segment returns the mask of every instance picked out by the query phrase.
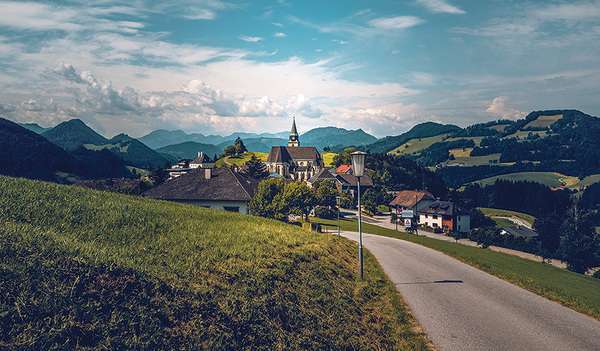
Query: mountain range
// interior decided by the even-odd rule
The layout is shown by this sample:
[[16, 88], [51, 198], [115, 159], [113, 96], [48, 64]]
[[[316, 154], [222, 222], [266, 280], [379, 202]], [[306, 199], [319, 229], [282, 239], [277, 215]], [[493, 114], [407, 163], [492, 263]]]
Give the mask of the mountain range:
[[[339, 152], [351, 146], [374, 153], [388, 153], [409, 158], [425, 166], [438, 166], [437, 173], [443, 176], [447, 184], [454, 186], [479, 179], [512, 172], [535, 171], [553, 171], [581, 177], [600, 172], [600, 119], [575, 110], [532, 111], [526, 118], [518, 120], [501, 120], [472, 125], [465, 128], [429, 122], [417, 125], [404, 134], [378, 139], [361, 130], [349, 130], [332, 127], [317, 128], [300, 135], [300, 145], [315, 146], [319, 151], [329, 146], [333, 151]], [[19, 125], [4, 119], [0, 127], [4, 143], [3, 161], [8, 160], [3, 170], [11, 175], [30, 174], [37, 165], [44, 164], [34, 160], [34, 154], [46, 155], [45, 150], [55, 150], [59, 156], [57, 160], [47, 155], [47, 166], [54, 171], [64, 171], [78, 167], [77, 161], [88, 164], [87, 176], [99, 177], [100, 173], [107, 174], [118, 169], [118, 174], [124, 174], [123, 165], [146, 169], [151, 169], [186, 158], [195, 158], [200, 151], [211, 157], [222, 154], [226, 147], [233, 144], [236, 138], [241, 138], [249, 151], [268, 152], [272, 146], [287, 145], [288, 132], [259, 134], [247, 133], [234, 133], [225, 137], [213, 135], [188, 134], [180, 130], [174, 131], [158, 130], [138, 139], [121, 134], [107, 140], [80, 120], [74, 119], [47, 130], [34, 124]], [[102, 168], [103, 162], [110, 162], [111, 166], [94, 174], [94, 168]], [[21, 158], [28, 161], [19, 166], [14, 164]], [[38, 178], [48, 178], [51, 173], [43, 172]], [[67, 153], [56, 151], [54, 145], [58, 146]], [[461, 167], [442, 167], [460, 164]], [[26, 141], [36, 148], [24, 145]]]

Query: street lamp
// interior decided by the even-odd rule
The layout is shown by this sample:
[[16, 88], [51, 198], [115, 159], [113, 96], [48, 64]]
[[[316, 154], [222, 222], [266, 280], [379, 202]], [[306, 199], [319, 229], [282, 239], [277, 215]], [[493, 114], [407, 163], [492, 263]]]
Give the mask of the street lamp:
[[338, 213], [337, 220], [338, 218], [338, 236], [340, 236], [340, 227], [339, 216], [340, 210], [339, 205], [340, 207], [341, 198], [340, 196], [336, 196], [336, 200]]
[[365, 159], [366, 153], [358, 151], [351, 154], [354, 175], [357, 177], [358, 193], [358, 203], [359, 225], [359, 269], [361, 281], [363, 278], [363, 255], [362, 238], [361, 215], [361, 204], [360, 183], [360, 179], [364, 174], [364, 169]]

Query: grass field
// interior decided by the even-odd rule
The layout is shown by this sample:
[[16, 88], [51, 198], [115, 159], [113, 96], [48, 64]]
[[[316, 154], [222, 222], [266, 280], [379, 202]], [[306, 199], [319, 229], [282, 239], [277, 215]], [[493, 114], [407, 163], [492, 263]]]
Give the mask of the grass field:
[[365, 257], [366, 280], [359, 279], [355, 243], [327, 234], [316, 234], [280, 222], [232, 213], [48, 183], [0, 176], [0, 331], [0, 349], [225, 349], [248, 350], [327, 349], [428, 349], [428, 344], [395, 288], [369, 253]]
[[560, 179], [567, 177], [559, 173], [551, 172], [521, 172], [519, 173], [513, 173], [491, 177], [476, 181], [473, 183], [477, 183], [483, 186], [489, 185], [493, 185], [497, 179], [507, 180], [512, 181], [528, 181], [537, 182], [553, 188], [559, 187], [564, 184]]
[[550, 127], [552, 124], [563, 118], [563, 115], [559, 115], [547, 116], [542, 115], [537, 118], [537, 119], [530, 122], [522, 129], [525, 129], [531, 127], [536, 128], [540, 128], [538, 127], [545, 128]]
[[[377, 226], [363, 222], [362, 226], [363, 232], [408, 240], [437, 250], [475, 267], [566, 306], [600, 320], [600, 279], [568, 271], [546, 263], [538, 262], [511, 255], [480, 248], [413, 235]], [[342, 219], [340, 226], [342, 230], [358, 231], [357, 221], [353, 219]], [[330, 220], [318, 219], [331, 232], [337, 231], [337, 220]]]
[[533, 224], [535, 217], [531, 215], [523, 213], [512, 211], [499, 209], [487, 208], [479, 207], [478, 209], [482, 211], [486, 216], [494, 217], [495, 216], [506, 217], [510, 217], [515, 216], [528, 222], [531, 224]]
[[[227, 159], [229, 163], [237, 166], [241, 166], [245, 163], [250, 160], [251, 156], [254, 155], [263, 162], [267, 160], [268, 156], [268, 153], [254, 152], [247, 152], [239, 156], [231, 156]], [[225, 167], [227, 166], [223, 159], [219, 159], [215, 164], [216, 167]]]
[[321, 154], [325, 165], [325, 167], [332, 167], [333, 157], [337, 155], [336, 153], [326, 152], [325, 152]]
[[455, 157], [455, 161], [448, 161], [451, 162], [457, 162], [464, 166], [468, 167], [470, 166], [489, 165], [493, 163], [490, 161], [495, 161], [494, 165], [502, 165], [502, 163], [498, 163], [501, 154], [490, 154], [492, 155], [479, 156], [459, 157]]

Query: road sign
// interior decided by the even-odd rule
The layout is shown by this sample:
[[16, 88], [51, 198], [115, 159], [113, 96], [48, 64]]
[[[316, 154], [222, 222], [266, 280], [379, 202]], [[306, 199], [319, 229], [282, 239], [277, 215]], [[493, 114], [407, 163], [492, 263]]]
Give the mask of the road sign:
[[405, 219], [404, 220], [404, 226], [407, 227], [411, 227], [411, 219], [407, 219], [409, 218]]
[[414, 211], [412, 210], [402, 210], [401, 214], [402, 218], [413, 218], [414, 216]]

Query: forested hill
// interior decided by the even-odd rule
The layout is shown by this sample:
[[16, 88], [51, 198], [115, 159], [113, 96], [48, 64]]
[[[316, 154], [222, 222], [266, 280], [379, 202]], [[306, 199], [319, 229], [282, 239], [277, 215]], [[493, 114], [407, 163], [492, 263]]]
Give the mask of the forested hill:
[[42, 136], [15, 123], [2, 118], [0, 118], [0, 174], [11, 176], [22, 177], [44, 180], [53, 180], [57, 171], [73, 173], [82, 166], [82, 164], [60, 147], [55, 145]]
[[386, 153], [398, 147], [408, 141], [412, 139], [424, 138], [449, 133], [457, 132], [463, 129], [454, 125], [447, 125], [431, 122], [427, 122], [415, 126], [409, 131], [398, 136], [390, 136], [386, 137], [366, 146], [365, 148], [374, 153]]
[[74, 150], [83, 146], [86, 144], [100, 145], [104, 145], [109, 143], [107, 139], [102, 136], [89, 127], [82, 121], [78, 119], [73, 119], [69, 121], [61, 123], [55, 127], [41, 134], [53, 143], [61, 147], [66, 150]]

